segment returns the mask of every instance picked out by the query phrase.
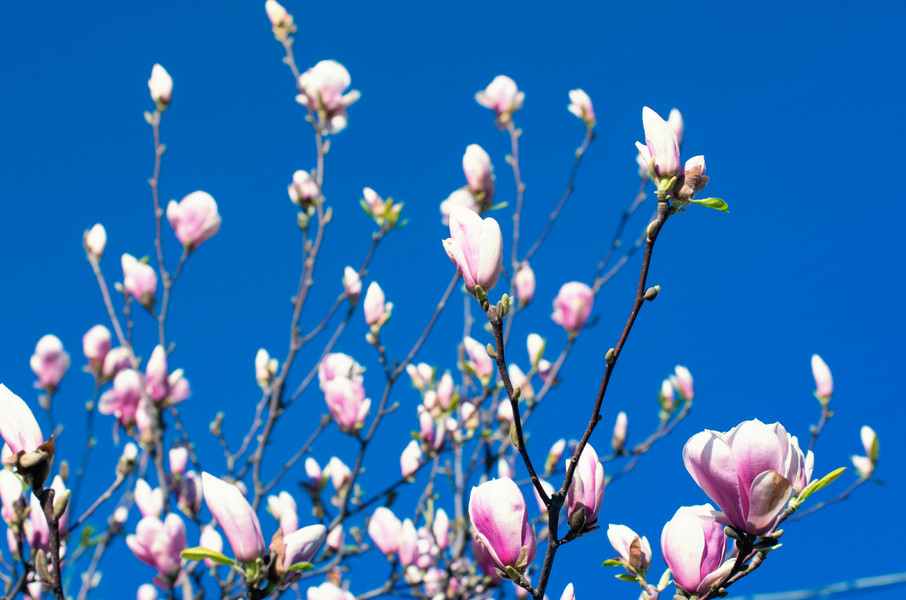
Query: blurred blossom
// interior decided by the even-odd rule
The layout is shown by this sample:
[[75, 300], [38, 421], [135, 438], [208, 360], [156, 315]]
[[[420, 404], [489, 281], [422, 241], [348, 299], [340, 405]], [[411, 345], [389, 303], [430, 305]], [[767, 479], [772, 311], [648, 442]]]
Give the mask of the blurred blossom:
[[319, 488], [322, 480], [322, 471], [316, 460], [309, 456], [305, 461], [304, 466], [307, 476], [308, 476], [313, 487]]
[[389, 557], [396, 553], [399, 549], [402, 524], [392, 511], [386, 507], [377, 507], [369, 520], [367, 528], [368, 533], [375, 545], [380, 549], [383, 554]]
[[353, 90], [344, 94], [351, 82], [350, 74], [341, 64], [333, 60], [323, 60], [299, 76], [298, 86], [301, 93], [297, 96], [296, 100], [312, 112], [319, 115], [319, 123], [325, 127], [327, 133], [333, 134], [343, 130], [347, 124], [347, 116], [346, 109], [360, 98], [360, 92]]
[[127, 253], [122, 255], [121, 263], [124, 275], [124, 288], [141, 304], [147, 308], [153, 307], [157, 281], [157, 276], [153, 268], [149, 265], [136, 259], [131, 255]]
[[[315, 524], [299, 529], [284, 537], [284, 551], [283, 568], [287, 569], [296, 564], [306, 562], [310, 563], [324, 542], [327, 536], [326, 526]], [[296, 577], [288, 577], [292, 579]]]
[[104, 380], [111, 379], [122, 370], [131, 367], [133, 358], [131, 350], [126, 347], [116, 347], [109, 351], [106, 355], [103, 363], [103, 367], [101, 373]]
[[306, 208], [311, 203], [319, 197], [319, 191], [317, 183], [308, 171], [302, 170], [298, 170], [293, 173], [292, 182], [288, 187], [288, 192], [291, 202], [301, 207]]
[[447, 547], [449, 539], [449, 533], [450, 521], [446, 512], [442, 508], [437, 510], [432, 527], [432, 533], [437, 544], [440, 549], [443, 550]]
[[822, 399], [829, 400], [833, 393], [833, 380], [831, 372], [824, 360], [818, 354], [813, 354], [811, 361], [812, 370], [816, 386], [815, 394]]
[[675, 369], [675, 376], [671, 378], [671, 381], [680, 393], [684, 400], [689, 401], [694, 400], [694, 395], [693, 378], [690, 372], [686, 367], [678, 365]]
[[104, 360], [112, 345], [112, 337], [110, 332], [104, 325], [96, 325], [85, 333], [82, 340], [83, 344], [83, 352], [89, 364], [89, 369], [94, 372], [100, 372], [103, 366]]
[[295, 31], [293, 24], [293, 17], [288, 13], [284, 7], [275, 0], [266, 0], [265, 5], [266, 13], [276, 33], [277, 30], [288, 30]]
[[196, 517], [200, 511], [203, 498], [202, 484], [202, 480], [196, 471], [192, 470], [185, 472], [179, 483], [177, 490], [177, 503], [180, 510], [192, 517]]
[[276, 358], [272, 359], [266, 349], [262, 348], [258, 350], [255, 359], [255, 371], [257, 381], [260, 387], [265, 388], [272, 382], [276, 374], [278, 367], [278, 362]]
[[510, 463], [508, 459], [502, 456], [498, 460], [497, 464], [498, 478], [506, 478], [511, 479], [515, 476], [514, 470]]
[[588, 128], [593, 128], [596, 122], [595, 114], [591, 100], [587, 94], [581, 89], [576, 89], [569, 92], [570, 103], [568, 107], [569, 112], [576, 116], [584, 122]]
[[488, 354], [486, 347], [476, 340], [470, 337], [466, 337], [463, 341], [465, 351], [478, 377], [482, 379], [488, 380], [494, 372], [494, 362]]
[[98, 406], [99, 414], [114, 415], [122, 425], [129, 426], [134, 422], [142, 396], [143, 385], [142, 376], [132, 368], [121, 371], [115, 376], [112, 387], [101, 396]]
[[[4, 385], [0, 383], [0, 416], [0, 435], [9, 447], [13, 456], [20, 452], [29, 453], [35, 452], [38, 448], [44, 444], [44, 438], [40, 428], [32, 412], [24, 401]], [[12, 457], [4, 459], [4, 463], [8, 463]]]
[[319, 366], [319, 378], [321, 390], [324, 394], [326, 403], [332, 417], [342, 430], [352, 432], [362, 427], [369, 411], [371, 401], [365, 397], [365, 391], [361, 374], [363, 370], [352, 358], [344, 354], [334, 353], [326, 356]]
[[295, 501], [289, 493], [285, 491], [281, 491], [278, 495], [271, 495], [267, 497], [267, 510], [278, 521], [283, 534], [287, 536], [299, 529], [298, 524], [297, 505]]
[[696, 506], [681, 507], [663, 529], [661, 540], [662, 553], [678, 587], [692, 594], [702, 594], [729, 572], [735, 559], [724, 562], [727, 541], [722, 525], [714, 521], [711, 516], [714, 508], [709, 504]]
[[23, 481], [10, 470], [6, 469], [0, 469], [0, 502], [2, 502], [2, 508], [0, 512], [4, 521], [8, 524], [18, 521], [18, 517], [26, 506]]
[[140, 478], [136, 480], [134, 496], [135, 502], [139, 510], [143, 517], [153, 516], [160, 517], [163, 512], [164, 506], [164, 494], [161, 488], [152, 489], [148, 483], [143, 479]]
[[107, 236], [105, 228], [99, 222], [86, 232], [83, 237], [83, 244], [86, 252], [92, 255], [96, 260], [100, 260], [104, 252], [107, 241]]
[[326, 541], [327, 547], [336, 552], [340, 551], [345, 546], [345, 531], [343, 525], [338, 525], [327, 534]]
[[560, 460], [566, 446], [566, 439], [560, 439], [553, 444], [550, 449], [545, 462], [545, 472], [548, 473], [552, 472], [556, 465]]
[[353, 302], [357, 301], [361, 292], [361, 281], [358, 272], [348, 265], [344, 270], [344, 275], [342, 279], [342, 283], [344, 287], [345, 292]]
[[187, 548], [185, 525], [181, 518], [174, 513], [169, 513], [164, 521], [154, 516], [145, 517], [137, 524], [135, 535], [128, 535], [126, 539], [127, 546], [141, 562], [158, 570], [161, 578], [154, 578], [156, 582], [164, 583], [162, 587], [171, 588], [180, 574], [181, 564], [180, 552]]
[[430, 365], [424, 362], [417, 365], [411, 363], [407, 364], [406, 371], [414, 388], [419, 390], [423, 390], [432, 384], [434, 375], [434, 368]]
[[456, 264], [468, 291], [474, 294], [476, 285], [489, 291], [496, 285], [502, 269], [502, 235], [498, 222], [492, 218], [482, 219], [476, 212], [461, 206], [451, 208], [449, 223], [451, 237], [444, 240], [443, 244], [450, 260]]
[[481, 212], [480, 207], [474, 195], [466, 188], [460, 188], [449, 195], [440, 205], [440, 209], [442, 216], [442, 222], [444, 226], [448, 226], [450, 213], [455, 206], [462, 206], [480, 214]]
[[306, 600], [355, 600], [355, 596], [351, 593], [330, 582], [326, 582], [316, 587], [310, 587], [307, 591]]
[[36, 345], [35, 351], [30, 360], [30, 367], [38, 378], [37, 387], [50, 391], [55, 390], [68, 369], [70, 362], [69, 354], [65, 352], [61, 341], [56, 336], [48, 334], [43, 336]]
[[668, 116], [667, 123], [669, 128], [676, 138], [678, 146], [682, 144], [684, 131], [684, 123], [683, 118], [679, 110], [675, 108], [672, 108]]
[[[221, 536], [214, 526], [210, 525], [205, 525], [201, 530], [199, 545], [203, 547], [218, 553], [223, 553], [223, 541]], [[205, 565], [209, 568], [216, 568], [217, 564], [210, 559], [205, 559]]]
[[155, 587], [151, 584], [143, 584], [138, 588], [137, 593], [136, 600], [158, 600], [158, 594]]
[[515, 283], [519, 305], [526, 305], [533, 299], [536, 286], [536, 282], [534, 273], [529, 264], [524, 262], [521, 265], [515, 275]]
[[591, 312], [594, 298], [594, 294], [591, 288], [583, 283], [574, 281], [563, 285], [553, 303], [554, 312], [551, 319], [571, 333], [576, 333], [583, 328]]
[[[548, 509], [543, 499], [534, 486], [532, 486], [540, 514], [544, 517], [548, 517]], [[549, 498], [556, 492], [552, 484], [544, 480], [539, 480], [542, 487]]]
[[243, 563], [253, 562], [268, 555], [257, 516], [241, 491], [235, 486], [205, 472], [202, 476], [202, 487], [205, 502], [229, 542], [237, 561]]
[[187, 195], [180, 201], [171, 200], [167, 207], [166, 216], [176, 235], [187, 251], [193, 251], [202, 243], [210, 238], [220, 229], [221, 219], [216, 202], [209, 194], [203, 191], [196, 191]]
[[560, 600], [575, 600], [575, 596], [573, 584], [569, 583], [564, 590], [563, 594], [561, 596]]
[[754, 535], [764, 535], [771, 530], [790, 497], [804, 487], [805, 457], [799, 448], [797, 439], [789, 434], [779, 423], [768, 425], [756, 420], [744, 422], [725, 433], [708, 430], [695, 435], [684, 446], [683, 457], [687, 470], [696, 482], [724, 513], [717, 519], [722, 523]]
[[373, 327], [380, 327], [390, 318], [393, 304], [385, 302], [385, 296], [383, 291], [377, 282], [373, 281], [369, 286], [363, 304], [364, 313], [367, 324]]
[[404, 450], [400, 457], [401, 475], [404, 477], [408, 477], [416, 472], [422, 461], [422, 453], [419, 442], [415, 440], [411, 440]]
[[157, 104], [158, 110], [165, 110], [169, 104], [172, 98], [173, 80], [167, 71], [159, 64], [155, 64], [152, 69], [151, 76], [148, 82], [149, 89], [152, 100]]
[[612, 447], [615, 453], [619, 454], [623, 452], [623, 450], [627, 436], [628, 420], [626, 413], [621, 411], [618, 415], [615, 423], [612, 438]]
[[543, 355], [546, 344], [545, 340], [539, 334], [532, 333], [527, 336], [527, 349], [531, 365], [536, 368]]
[[415, 563], [417, 556], [417, 534], [413, 522], [407, 518], [402, 523], [399, 536], [399, 541], [398, 554], [400, 563], [403, 567], [407, 567]]
[[175, 475], [180, 475], [185, 472], [188, 459], [188, 449], [185, 447], [175, 447], [170, 449], [168, 454], [171, 473]]
[[326, 466], [325, 471], [329, 476], [334, 489], [338, 491], [344, 486], [352, 475], [351, 471], [347, 465], [337, 457], [331, 457]]
[[520, 388], [522, 396], [528, 400], [532, 400], [534, 397], [534, 391], [530, 380], [517, 364], [513, 363], [508, 366], [508, 372], [513, 386]]
[[441, 408], [445, 411], [451, 408], [453, 397], [455, 393], [455, 389], [453, 379], [449, 371], [445, 371], [438, 384], [436, 389], [437, 399], [440, 404]]
[[495, 178], [491, 161], [486, 151], [480, 146], [476, 144], [471, 144], [467, 148], [462, 160], [463, 170], [470, 190], [476, 198], [480, 199], [482, 205], [487, 206], [491, 205], [495, 187]]
[[510, 479], [495, 479], [472, 488], [468, 509], [476, 540], [487, 553], [497, 567], [504, 570], [510, 566], [521, 572], [534, 560], [536, 551], [535, 537], [527, 518], [527, 511], [523, 496], [517, 485]]
[[500, 129], [504, 129], [511, 120], [512, 114], [522, 107], [524, 100], [524, 92], [519, 91], [515, 82], [509, 77], [499, 74], [485, 89], [476, 93], [475, 99], [483, 107], [494, 110], [496, 117], [495, 122]]
[[674, 388], [669, 378], [662, 381], [662, 382], [659, 394], [659, 399], [662, 409], [668, 413], [672, 412], [675, 405], [674, 394]]
[[159, 345], [154, 348], [147, 364], [145, 374], [145, 390], [149, 397], [157, 402], [161, 402], [166, 398], [168, 391], [168, 373], [167, 355], [163, 346]]

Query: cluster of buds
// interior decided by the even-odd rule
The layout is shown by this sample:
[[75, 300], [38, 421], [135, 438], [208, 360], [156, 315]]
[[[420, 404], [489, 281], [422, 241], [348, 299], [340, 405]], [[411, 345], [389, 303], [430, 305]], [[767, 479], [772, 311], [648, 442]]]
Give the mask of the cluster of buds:
[[273, 32], [276, 39], [281, 42], [286, 41], [296, 30], [292, 15], [288, 13], [284, 7], [275, 0], [267, 0], [265, 3], [265, 11], [271, 23]]
[[272, 383], [277, 373], [279, 363], [276, 358], [271, 358], [266, 349], [262, 348], [256, 353], [255, 362], [255, 375], [259, 386], [264, 390]]
[[359, 202], [365, 212], [370, 216], [381, 229], [386, 231], [392, 229], [399, 224], [400, 226], [405, 223], [399, 220], [401, 212], [404, 205], [402, 202], [394, 202], [393, 198], [389, 197], [385, 200], [370, 187], [363, 188], [363, 197]]

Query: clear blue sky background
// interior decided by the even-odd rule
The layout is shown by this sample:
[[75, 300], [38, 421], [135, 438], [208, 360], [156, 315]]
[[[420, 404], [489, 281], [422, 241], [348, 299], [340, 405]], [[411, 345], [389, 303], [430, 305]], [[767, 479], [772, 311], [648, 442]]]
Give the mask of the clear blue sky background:
[[[824, 474], [860, 451], [859, 427], [869, 423], [880, 433], [883, 486], [867, 485], [852, 499], [788, 527], [783, 546], [757, 575], [732, 589], [735, 594], [783, 590], [902, 570], [902, 477], [903, 253], [897, 185], [902, 179], [903, 5], [892, 3], [574, 3], [465, 1], [426, 3], [286, 3], [300, 27], [295, 53], [301, 70], [326, 57], [342, 61], [362, 95], [328, 155], [326, 194], [335, 215], [316, 276], [321, 293], [308, 309], [309, 328], [339, 292], [342, 267], [362, 261], [373, 225], [357, 206], [364, 185], [405, 202], [410, 225], [383, 243], [370, 271], [397, 307], [385, 335], [392, 355], [404, 357], [453, 272], [442, 246], [438, 203], [463, 183], [460, 160], [467, 144], [481, 143], [496, 165], [499, 200], [514, 198], [514, 184], [504, 159], [509, 143], [472, 96], [501, 72], [514, 78], [527, 97], [520, 113], [527, 239], [532, 239], [561, 193], [584, 127], [566, 109], [568, 90], [581, 86], [593, 98], [600, 125], [570, 202], [534, 266], [540, 286], [536, 301], [516, 324], [511, 359], [525, 367], [524, 335], [537, 330], [558, 350], [566, 336], [549, 320], [551, 300], [562, 282], [589, 281], [619, 217], [637, 190], [634, 141], [642, 139], [641, 108], [681, 109], [686, 120], [684, 155], [705, 154], [711, 179], [708, 192], [730, 202], [731, 215], [695, 208], [671, 221], [658, 245], [650, 277], [662, 296], [645, 309], [622, 358], [593, 444], [605, 448], [617, 410], [628, 411], [631, 443], [655, 426], [658, 383], [679, 362], [693, 370], [698, 395], [692, 417], [605, 495], [604, 522], [626, 523], [659, 545], [660, 529], [678, 506], [707, 500], [683, 469], [680, 450], [687, 437], [704, 428], [725, 430], [748, 418], [780, 422], [803, 439], [818, 416], [808, 358], [819, 352], [835, 372], [837, 416], [817, 444], [816, 472]], [[192, 257], [174, 293], [169, 335], [178, 345], [170, 365], [184, 367], [195, 392], [182, 409], [199, 442], [215, 447], [206, 425], [218, 410], [227, 411], [226, 435], [238, 442], [258, 398], [252, 361], [259, 346], [284, 356], [292, 296], [300, 267], [295, 212], [285, 193], [292, 173], [314, 167], [314, 144], [260, 2], [6, 3], [0, 20], [3, 90], [0, 94], [0, 172], [4, 234], [0, 239], [1, 380], [37, 407], [28, 358], [41, 335], [57, 333], [74, 359], [57, 401], [57, 416], [68, 424], [58, 448], [75, 463], [83, 443], [82, 406], [93, 390], [90, 377], [81, 373], [81, 334], [107, 318], [80, 243], [83, 230], [102, 221], [110, 237], [104, 264], [109, 283], [120, 277], [119, 254], [153, 255], [153, 222], [148, 179], [153, 163], [151, 132], [141, 113], [153, 109], [146, 84], [153, 63], [163, 63], [175, 80], [174, 101], [164, 120], [165, 157], [160, 191], [165, 202], [202, 188], [218, 199], [223, 229]], [[600, 322], [583, 337], [534, 428], [530, 449], [539, 462], [554, 439], [581, 435], [602, 371], [604, 351], [616, 342], [633, 297], [639, 262], [635, 261], [607, 286], [594, 307]], [[572, 580], [579, 598], [599, 597], [604, 590], [634, 598], [638, 594], [599, 563], [614, 554], [601, 531], [563, 549], [550, 589], [553, 598]], [[394, 471], [409, 430], [415, 428], [416, 395], [404, 381], [394, 394], [402, 405], [379, 440]], [[291, 442], [273, 449], [272, 458], [291, 451], [325, 410], [321, 393], [313, 387], [277, 431]], [[101, 597], [115, 597], [153, 575], [128, 557], [120, 539], [105, 568]], [[418, 358], [452, 368], [462, 312], [456, 300]], [[360, 313], [338, 347], [367, 365], [366, 386], [374, 398], [383, 387]], [[135, 344], [146, 357], [157, 341], [150, 319], [139, 313]], [[383, 566], [375, 578], [353, 571], [352, 591], [363, 592], [383, 581]], [[352, 460], [341, 445], [322, 443], [314, 454], [323, 463], [333, 453]], [[111, 419], [99, 418], [96, 431], [107, 449]], [[166, 251], [173, 265], [180, 249], [167, 226]], [[112, 469], [113, 458], [97, 452], [93, 469]], [[215, 451], [202, 455], [212, 472], [223, 468]], [[376, 488], [382, 482], [375, 464], [362, 481]], [[628, 230], [634, 236], [644, 225], [645, 208]], [[101, 491], [112, 473], [93, 479], [89, 487]], [[848, 472], [826, 498], [854, 479]], [[285, 480], [289, 490], [303, 474], [298, 470]], [[508, 232], [509, 209], [496, 215]], [[308, 508], [297, 493], [303, 523]]]

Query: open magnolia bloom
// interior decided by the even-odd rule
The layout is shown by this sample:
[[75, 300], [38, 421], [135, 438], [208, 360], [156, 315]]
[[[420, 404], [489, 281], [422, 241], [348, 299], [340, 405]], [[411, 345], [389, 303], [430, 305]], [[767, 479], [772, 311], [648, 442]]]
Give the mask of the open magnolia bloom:
[[3, 463], [16, 466], [18, 473], [23, 476], [31, 488], [36, 491], [40, 489], [48, 475], [50, 466], [54, 453], [54, 445], [53, 438], [45, 442], [42, 432], [32, 412], [24, 401], [4, 385], [0, 383], [0, 435], [9, 447], [11, 454], [3, 459]]
[[725, 433], [707, 430], [692, 437], [684, 447], [683, 456], [687, 470], [696, 482], [724, 513], [718, 517], [719, 521], [750, 534], [759, 536], [770, 532], [793, 493], [801, 491], [807, 484], [811, 474], [796, 437], [792, 436], [778, 423], [768, 425], [756, 420], [744, 422]]

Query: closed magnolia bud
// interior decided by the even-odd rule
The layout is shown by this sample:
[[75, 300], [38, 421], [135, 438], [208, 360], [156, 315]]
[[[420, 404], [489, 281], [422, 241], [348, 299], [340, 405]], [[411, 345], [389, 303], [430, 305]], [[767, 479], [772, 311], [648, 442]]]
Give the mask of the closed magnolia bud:
[[527, 518], [527, 511], [524, 498], [517, 485], [510, 479], [495, 479], [472, 488], [468, 509], [476, 540], [487, 553], [498, 569], [505, 570], [510, 567], [522, 572], [535, 559], [536, 545], [534, 534]]
[[304, 464], [305, 471], [310, 480], [313, 487], [319, 488], [322, 480], [323, 474], [321, 469], [316, 460], [312, 457], [308, 457]]
[[449, 533], [450, 521], [446, 512], [442, 509], [438, 509], [432, 526], [432, 533], [437, 544], [441, 551], [442, 550], [446, 549], [449, 539]]
[[546, 343], [543, 337], [537, 334], [533, 333], [528, 335], [527, 340], [527, 349], [532, 367], [537, 367], [542, 358]]
[[107, 235], [104, 227], [99, 223], [94, 225], [91, 229], [85, 232], [83, 238], [83, 245], [87, 253], [93, 256], [96, 260], [100, 260], [104, 252], [107, 241]]
[[625, 564], [635, 571], [646, 572], [650, 566], [652, 555], [650, 545], [646, 537], [640, 537], [633, 530], [626, 526], [610, 524], [608, 528], [607, 535], [611, 544]]
[[877, 460], [878, 454], [878, 443], [877, 435], [871, 427], [867, 426], [862, 426], [860, 433], [861, 440], [866, 454], [873, 462]]
[[494, 363], [488, 354], [485, 346], [471, 337], [466, 337], [463, 341], [465, 351], [477, 376], [482, 379], [489, 379], [494, 371]]
[[436, 397], [441, 408], [445, 411], [451, 408], [452, 403], [455, 392], [455, 388], [452, 376], [451, 376], [449, 371], [446, 371], [438, 383], [436, 389]]
[[158, 594], [156, 588], [151, 584], [144, 584], [139, 587], [137, 593], [136, 600], [158, 600]]
[[462, 161], [464, 173], [470, 190], [476, 197], [481, 199], [481, 204], [489, 206], [492, 201], [495, 185], [495, 178], [493, 172], [493, 166], [486, 151], [477, 144], [471, 144], [467, 148]]
[[343, 286], [346, 293], [353, 302], [357, 301], [361, 292], [361, 281], [358, 272], [351, 267], [347, 266], [344, 271], [344, 275], [342, 279]]
[[515, 276], [515, 283], [519, 305], [526, 305], [533, 299], [535, 291], [536, 283], [534, 272], [527, 263], [523, 263], [520, 267]]
[[151, 77], [148, 82], [151, 98], [157, 104], [158, 110], [162, 111], [166, 109], [170, 102], [172, 97], [173, 80], [166, 70], [159, 64], [155, 64], [152, 69]]
[[513, 113], [522, 107], [524, 100], [524, 92], [519, 91], [515, 82], [509, 77], [499, 74], [485, 89], [476, 93], [475, 99], [483, 107], [494, 110], [496, 117], [495, 121], [500, 129], [504, 129], [511, 120]]
[[417, 440], [411, 440], [402, 453], [400, 459], [401, 473], [402, 477], [408, 477], [417, 471], [422, 461], [422, 452], [419, 444]]
[[569, 583], [564, 590], [563, 594], [561, 596], [560, 600], [575, 600], [575, 596], [573, 584]]
[[342, 549], [345, 543], [345, 531], [343, 525], [338, 525], [327, 534], [326, 541], [327, 547], [336, 552]]
[[626, 413], [621, 411], [617, 417], [612, 436], [612, 448], [616, 454], [621, 454], [623, 451], [627, 435], [628, 419]]
[[391, 556], [397, 552], [399, 548], [402, 524], [390, 509], [386, 507], [378, 507], [374, 512], [368, 523], [367, 529], [368, 533], [377, 548], [378, 547], [384, 555]]
[[594, 127], [596, 120], [595, 113], [589, 96], [582, 89], [576, 89], [569, 92], [570, 103], [567, 108], [571, 113], [582, 120], [588, 128]]
[[143, 517], [153, 516], [160, 517], [164, 508], [164, 494], [162, 489], [158, 488], [152, 489], [148, 483], [143, 479], [137, 479], [135, 486], [134, 500]]
[[89, 330], [83, 337], [83, 352], [89, 364], [89, 369], [93, 372], [97, 373], [101, 371], [107, 353], [111, 350], [112, 342], [112, 337], [110, 332], [104, 325], [96, 325]]
[[275, 0], [267, 0], [265, 3], [265, 9], [268, 17], [276, 34], [278, 30], [289, 32], [289, 28], [295, 31], [293, 24], [293, 17], [288, 13], [284, 7]]
[[678, 365], [675, 369], [675, 377], [671, 380], [679, 391], [684, 400], [689, 401], [693, 400], [694, 396], [693, 378], [689, 370], [685, 366]]
[[812, 370], [815, 381], [816, 387], [815, 395], [824, 400], [829, 400], [833, 393], [833, 380], [830, 369], [822, 358], [818, 354], [813, 354], [811, 361]]
[[482, 219], [476, 212], [461, 206], [456, 206], [451, 209], [449, 222], [451, 237], [444, 240], [443, 244], [450, 260], [456, 264], [458, 270], [462, 276], [467, 290], [474, 295], [476, 286], [481, 286], [485, 291], [489, 291], [497, 284], [502, 268], [502, 235], [498, 222], [492, 218]]
[[552, 320], [566, 329], [569, 333], [577, 333], [586, 323], [593, 307], [594, 293], [590, 287], [583, 283], [574, 281], [563, 285], [553, 303], [554, 311], [552, 315]]
[[545, 472], [548, 473], [552, 472], [556, 465], [560, 460], [566, 446], [566, 439], [560, 439], [551, 446], [545, 464]]
[[673, 409], [675, 405], [674, 394], [674, 387], [669, 379], [663, 380], [659, 394], [660, 405], [665, 412], [669, 414]]
[[278, 367], [278, 360], [270, 358], [269, 354], [265, 349], [261, 348], [256, 354], [255, 365], [256, 378], [260, 387], [265, 388], [274, 380]]
[[38, 378], [37, 387], [50, 391], [55, 390], [68, 369], [70, 362], [69, 354], [65, 352], [61, 341], [55, 335], [45, 335], [37, 343], [35, 351], [30, 360], [30, 365], [32, 370]]
[[124, 288], [141, 304], [147, 308], [153, 306], [157, 282], [157, 276], [153, 268], [149, 265], [136, 259], [131, 255], [127, 253], [122, 255], [121, 263], [124, 275]]
[[586, 527], [594, 524], [597, 520], [602, 503], [605, 486], [604, 471], [597, 454], [591, 444], [586, 444], [579, 458], [570, 487], [567, 493], [566, 505], [568, 518], [581, 509], [584, 510], [584, 522]]
[[317, 183], [308, 171], [298, 170], [293, 173], [292, 183], [288, 187], [288, 192], [291, 202], [303, 208], [307, 208], [315, 200], [319, 197], [319, 189]]
[[352, 473], [348, 466], [343, 461], [336, 457], [331, 457], [328, 462], [325, 468], [325, 471], [329, 476], [334, 489], [338, 491], [344, 487], [350, 478]]
[[724, 562], [727, 538], [724, 534], [724, 527], [712, 519], [713, 507], [709, 504], [696, 506], [681, 507], [670, 521], [664, 527], [661, 538], [661, 546], [664, 559], [670, 569], [678, 587], [691, 594], [703, 594], [710, 589], [711, 584], [718, 582], [733, 566], [735, 558]]
[[392, 303], [386, 303], [384, 293], [377, 282], [372, 282], [369, 286], [363, 304], [366, 323], [373, 327], [379, 327], [385, 323], [390, 317], [392, 307]]
[[184, 447], [173, 447], [168, 454], [171, 473], [175, 475], [180, 475], [184, 473], [188, 462], [188, 449]]
[[174, 199], [169, 203], [166, 211], [166, 215], [178, 239], [188, 251], [193, 251], [203, 242], [212, 237], [220, 229], [221, 219], [216, 202], [209, 194], [203, 191], [196, 191], [186, 196], [177, 203]]
[[227, 538], [238, 562], [249, 563], [266, 556], [267, 552], [258, 518], [241, 491], [235, 485], [228, 483], [205, 472], [202, 476], [202, 486], [204, 499], [209, 509]]

